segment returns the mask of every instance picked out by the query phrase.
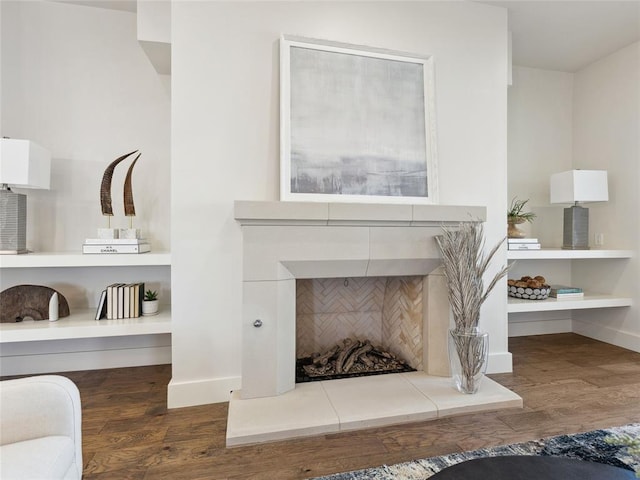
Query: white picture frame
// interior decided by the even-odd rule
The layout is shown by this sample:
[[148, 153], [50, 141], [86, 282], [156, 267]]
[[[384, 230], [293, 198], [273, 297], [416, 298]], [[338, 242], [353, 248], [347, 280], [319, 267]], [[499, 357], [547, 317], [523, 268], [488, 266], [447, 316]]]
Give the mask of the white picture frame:
[[280, 40], [280, 200], [285, 201], [303, 201], [426, 204], [437, 204], [437, 160], [433, 57], [283, 34]]

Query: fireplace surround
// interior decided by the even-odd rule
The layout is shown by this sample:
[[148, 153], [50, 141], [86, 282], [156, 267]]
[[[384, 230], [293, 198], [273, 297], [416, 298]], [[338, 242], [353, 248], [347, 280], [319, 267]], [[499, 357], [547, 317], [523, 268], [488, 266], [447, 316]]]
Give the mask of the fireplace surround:
[[443, 276], [439, 269], [440, 255], [432, 237], [441, 233], [441, 227], [466, 221], [486, 219], [486, 208], [477, 206], [347, 204], [343, 203], [273, 202], [235, 201], [235, 218], [242, 226], [243, 241], [242, 398], [270, 397], [282, 394], [295, 388], [296, 314], [296, 279], [402, 276], [424, 275], [423, 338], [424, 371], [432, 375], [448, 376], [446, 336], [449, 328], [449, 308]]
[[[440, 234], [442, 225], [457, 225], [461, 222], [485, 219], [485, 208], [472, 206], [398, 205], [236, 201], [234, 215], [242, 229], [243, 247], [242, 364], [242, 389], [231, 392], [227, 425], [227, 446], [232, 446], [394, 424], [497, 409], [522, 407], [522, 398], [486, 377], [477, 395], [464, 395], [454, 390], [449, 377], [447, 337], [450, 326], [450, 312], [445, 281], [441, 271], [441, 258], [433, 237]], [[295, 384], [296, 342], [296, 282], [300, 279], [389, 277], [422, 276], [422, 371], [302, 383]]]

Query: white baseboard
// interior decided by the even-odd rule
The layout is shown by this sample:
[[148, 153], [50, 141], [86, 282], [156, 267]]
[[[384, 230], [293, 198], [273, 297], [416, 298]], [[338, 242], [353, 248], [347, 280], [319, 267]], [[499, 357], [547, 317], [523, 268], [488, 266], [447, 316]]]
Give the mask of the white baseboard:
[[168, 386], [168, 408], [177, 408], [215, 403], [224, 402], [229, 401], [231, 391], [240, 389], [241, 385], [241, 376], [235, 376], [233, 377], [226, 377], [192, 381], [179, 382], [172, 379]]
[[509, 352], [503, 352], [497, 353], [489, 354], [487, 373], [491, 374], [494, 373], [509, 373], [513, 371], [512, 354]]
[[5, 376], [38, 374], [126, 367], [167, 364], [171, 364], [171, 334], [124, 337], [29, 342], [6, 344], [2, 345], [0, 360], [0, 375]]
[[513, 337], [548, 334], [567, 333], [572, 332], [572, 323], [571, 319], [551, 319], [553, 320], [523, 321], [516, 322], [510, 321], [508, 325], [508, 336]]
[[631, 350], [636, 352], [640, 352], [640, 334], [632, 332], [622, 331], [600, 324], [596, 324], [584, 321], [573, 319], [573, 332], [581, 335]]

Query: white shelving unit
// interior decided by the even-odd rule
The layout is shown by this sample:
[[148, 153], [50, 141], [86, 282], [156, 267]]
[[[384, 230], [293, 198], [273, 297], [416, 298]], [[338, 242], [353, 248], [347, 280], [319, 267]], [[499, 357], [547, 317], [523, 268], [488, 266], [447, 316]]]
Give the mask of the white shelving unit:
[[144, 281], [148, 279], [154, 286], [159, 285], [168, 293], [170, 278], [171, 255], [167, 252], [152, 252], [141, 254], [84, 254], [77, 252], [39, 253], [17, 255], [0, 255], [0, 274], [4, 276], [2, 289], [18, 284], [47, 284], [64, 292], [70, 304], [71, 314], [55, 322], [26, 320], [20, 323], [0, 323], [0, 345], [2, 349], [2, 375], [75, 370], [85, 368], [98, 368], [165, 363], [170, 360], [171, 311], [169, 303], [162, 305], [158, 315], [140, 317], [135, 319], [95, 320], [95, 308], [91, 308], [93, 300], [106, 285], [115, 281]]
[[17, 323], [6, 323], [0, 324], [0, 344], [20, 342], [28, 342], [50, 340], [64, 340], [86, 338], [99, 338], [121, 336], [142, 335], [171, 333], [171, 311], [163, 311], [154, 316], [146, 316], [130, 319], [109, 320], [103, 319], [98, 321], [94, 320], [95, 310], [81, 310], [59, 320], [55, 322], [30, 320]]
[[[549, 298], [545, 300], [527, 300], [508, 297], [507, 313], [515, 313], [586, 309], [631, 306], [632, 298], [585, 291], [583, 298], [561, 299]], [[563, 260], [620, 259], [630, 258], [634, 255], [632, 250], [565, 250], [557, 249], [525, 250], [508, 250], [507, 255], [508, 260], [523, 260], [527, 261], [544, 260]]]

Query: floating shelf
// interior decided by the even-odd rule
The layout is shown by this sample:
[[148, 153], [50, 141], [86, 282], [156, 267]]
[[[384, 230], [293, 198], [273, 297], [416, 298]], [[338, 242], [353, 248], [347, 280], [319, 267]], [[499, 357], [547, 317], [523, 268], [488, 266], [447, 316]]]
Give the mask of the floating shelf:
[[167, 252], [151, 252], [140, 254], [85, 254], [73, 252], [61, 252], [59, 253], [32, 253], [17, 255], [0, 255], [0, 268], [49, 268], [72, 267], [102, 267], [143, 266], [171, 266], [171, 254]]
[[569, 310], [631, 306], [632, 302], [632, 298], [609, 295], [590, 294], [585, 293], [584, 297], [580, 298], [563, 299], [549, 298], [545, 300], [530, 300], [508, 297], [508, 305], [507, 309], [508, 313], [535, 312], [548, 311]]
[[31, 320], [17, 323], [0, 323], [0, 344], [50, 340], [64, 340], [86, 338], [96, 338], [125, 336], [162, 334], [171, 333], [171, 313], [169, 308], [165, 308], [156, 315], [129, 319], [108, 320], [104, 319], [98, 321], [94, 320], [95, 309], [79, 311], [52, 323], [47, 320], [35, 321]]
[[631, 258], [635, 253], [631, 250], [600, 250], [596, 249], [584, 250], [566, 250], [558, 248], [545, 248], [538, 250], [507, 250], [507, 258], [510, 260], [516, 260], [520, 259], [525, 260], [560, 259], [598, 259]]

